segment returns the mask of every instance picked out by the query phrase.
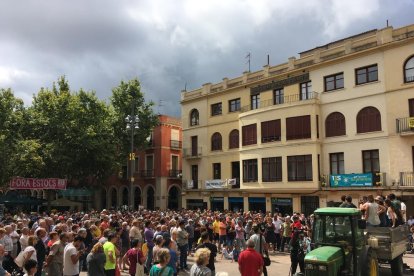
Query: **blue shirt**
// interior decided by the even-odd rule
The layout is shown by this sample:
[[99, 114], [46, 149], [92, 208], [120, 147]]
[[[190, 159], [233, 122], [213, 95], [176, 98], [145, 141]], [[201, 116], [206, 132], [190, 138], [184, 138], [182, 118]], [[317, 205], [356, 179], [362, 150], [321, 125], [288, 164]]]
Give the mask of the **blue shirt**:
[[177, 273], [176, 263], [177, 261], [177, 255], [175, 251], [171, 249], [169, 249], [170, 256], [170, 260], [168, 264], [168, 266], [172, 268], [174, 272], [174, 274]]

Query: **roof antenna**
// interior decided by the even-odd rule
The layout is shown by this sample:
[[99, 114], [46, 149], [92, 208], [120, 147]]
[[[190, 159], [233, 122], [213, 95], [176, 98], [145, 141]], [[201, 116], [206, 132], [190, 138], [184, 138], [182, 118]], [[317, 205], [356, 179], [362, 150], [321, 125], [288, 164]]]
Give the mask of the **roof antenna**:
[[187, 82], [185, 82], [184, 92], [185, 91], [187, 91]]
[[250, 70], [251, 58], [251, 54], [249, 51], [247, 55], [245, 58], [246, 58], [249, 60], [245, 63], [248, 63], [248, 71], [250, 74]]
[[270, 56], [268, 53], [267, 58], [267, 64], [269, 67], [270, 63]]
[[389, 22], [387, 18], [386, 22], [386, 26], [389, 27]]
[[160, 99], [158, 105], [158, 113], [160, 116], [161, 112], [163, 105], [163, 101], [164, 100]]

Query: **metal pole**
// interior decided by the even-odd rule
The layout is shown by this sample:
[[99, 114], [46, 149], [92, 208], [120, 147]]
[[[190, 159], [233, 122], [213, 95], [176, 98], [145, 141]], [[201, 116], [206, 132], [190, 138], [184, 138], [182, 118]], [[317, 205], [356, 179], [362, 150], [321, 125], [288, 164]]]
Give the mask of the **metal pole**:
[[134, 99], [132, 99], [132, 103], [131, 104], [132, 108], [131, 113], [131, 141], [130, 168], [130, 190], [129, 188], [130, 196], [130, 204], [129, 204], [132, 209], [135, 209], [134, 202], [134, 193], [133, 189], [134, 177], [135, 163], [134, 144], [134, 132], [135, 126], [137, 122], [135, 122], [134, 107]]

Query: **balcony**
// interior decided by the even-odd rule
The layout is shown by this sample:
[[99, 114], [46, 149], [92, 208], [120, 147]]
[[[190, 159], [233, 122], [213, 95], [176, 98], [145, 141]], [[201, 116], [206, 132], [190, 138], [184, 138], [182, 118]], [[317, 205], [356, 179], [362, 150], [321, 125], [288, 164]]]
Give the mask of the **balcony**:
[[414, 188], [414, 172], [400, 172], [400, 177], [399, 186], [402, 187], [407, 187]]
[[414, 117], [406, 117], [404, 118], [400, 118], [396, 119], [396, 123], [397, 133], [399, 133], [401, 135], [414, 135]]
[[170, 147], [173, 149], [181, 149], [182, 146], [182, 142], [177, 140], [170, 140]]
[[186, 180], [188, 181], [183, 181], [183, 185], [182, 186], [184, 190], [198, 190], [200, 186], [200, 190], [202, 187], [202, 181], [200, 180]]
[[198, 148], [187, 148], [183, 150], [183, 154], [184, 158], [190, 159], [194, 159], [201, 158], [202, 152], [202, 148], [200, 147], [196, 147]]
[[279, 96], [274, 99], [260, 101], [258, 104], [257, 108], [252, 108], [252, 104], [245, 106], [241, 107], [240, 111], [241, 113], [246, 112], [252, 110], [259, 109], [271, 106], [282, 105], [296, 102], [300, 102], [319, 99], [318, 98], [319, 94], [316, 92], [311, 92], [305, 95], [299, 94], [297, 94], [286, 96]]
[[146, 178], [153, 178], [154, 176], [154, 170], [141, 170], [141, 177]]
[[181, 178], [182, 176], [182, 170], [169, 170], [169, 177], [172, 178]]

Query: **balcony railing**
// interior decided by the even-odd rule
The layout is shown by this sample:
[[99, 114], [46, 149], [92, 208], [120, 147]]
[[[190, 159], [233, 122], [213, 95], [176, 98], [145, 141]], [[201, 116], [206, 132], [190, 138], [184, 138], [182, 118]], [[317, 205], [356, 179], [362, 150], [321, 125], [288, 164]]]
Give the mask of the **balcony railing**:
[[400, 118], [396, 119], [396, 123], [397, 133], [404, 134], [413, 134], [414, 136], [414, 117], [407, 117], [405, 118]]
[[187, 148], [183, 150], [184, 159], [185, 158], [200, 158], [202, 154], [202, 148], [200, 147], [196, 147], [198, 148]]
[[141, 177], [148, 178], [154, 177], [154, 170], [141, 170]]
[[182, 174], [182, 170], [169, 170], [169, 177], [174, 178], [181, 178]]
[[310, 92], [306, 94], [297, 94], [286, 96], [280, 97], [282, 96], [277, 96], [276, 99], [263, 100], [258, 103], [258, 106], [253, 107], [251, 104], [246, 106], [241, 107], [240, 112], [246, 112], [251, 110], [258, 109], [275, 105], [281, 105], [296, 102], [318, 99], [318, 95], [320, 95], [316, 92]]
[[403, 187], [413, 187], [414, 189], [414, 172], [400, 172], [400, 178], [399, 185]]
[[181, 149], [182, 145], [182, 142], [177, 140], [170, 140], [170, 147], [174, 149]]
[[202, 181], [200, 180], [188, 180], [183, 182], [183, 186], [184, 190], [192, 190], [201, 189], [202, 187]]

